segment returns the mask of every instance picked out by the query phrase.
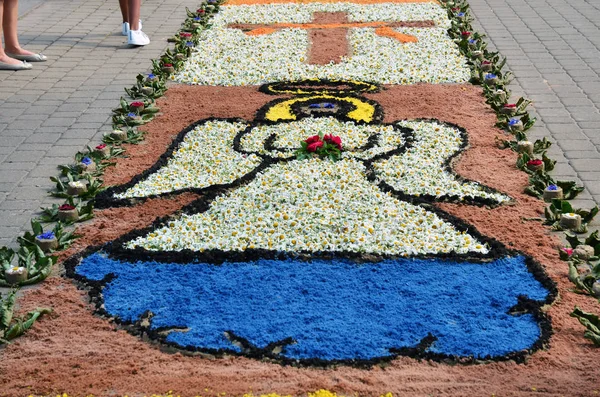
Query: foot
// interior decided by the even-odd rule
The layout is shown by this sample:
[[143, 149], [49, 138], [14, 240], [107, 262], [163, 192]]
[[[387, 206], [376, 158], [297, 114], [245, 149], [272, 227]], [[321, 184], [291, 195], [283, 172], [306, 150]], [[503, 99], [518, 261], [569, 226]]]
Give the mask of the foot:
[[128, 40], [128, 44], [138, 46], [144, 46], [150, 43], [150, 41], [148, 37], [145, 33], [140, 30], [131, 30], [129, 31]]
[[[130, 29], [130, 24], [127, 22], [123, 22], [122, 27], [122, 35], [127, 37]], [[139, 23], [139, 27], [138, 30], [141, 30], [142, 28], [142, 23], [141, 18], [138, 23]]]
[[19, 47], [17, 48], [9, 48], [8, 46], [5, 50], [5, 54], [9, 57], [22, 61], [33, 62], [43, 62], [47, 60], [47, 57], [41, 53], [37, 54]]
[[0, 63], [6, 64], [9, 65], [13, 65], [17, 66], [22, 64], [22, 61], [12, 58], [7, 55], [3, 55], [5, 56], [0, 56]]

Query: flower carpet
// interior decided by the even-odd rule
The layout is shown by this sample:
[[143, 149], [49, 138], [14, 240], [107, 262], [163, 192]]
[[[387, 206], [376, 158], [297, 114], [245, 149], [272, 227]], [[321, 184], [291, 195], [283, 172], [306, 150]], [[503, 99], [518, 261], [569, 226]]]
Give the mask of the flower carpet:
[[[21, 299], [22, 307], [51, 306], [54, 312], [3, 351], [0, 372], [20, 374], [0, 382], [0, 395], [134, 395], [172, 393], [183, 395], [355, 395], [526, 396], [541, 390], [549, 395], [592, 395], [598, 391], [600, 353], [581, 337], [577, 321], [568, 316], [574, 305], [593, 308], [585, 297], [570, 292], [566, 266], [557, 255], [558, 240], [538, 222], [544, 203], [524, 193], [529, 176], [516, 167], [517, 154], [497, 145], [508, 133], [499, 128], [496, 112], [487, 102], [490, 86], [475, 86], [471, 32], [455, 37], [451, 32], [466, 14], [436, 1], [372, 0], [231, 0], [222, 4], [211, 0], [194, 13], [188, 10], [190, 33], [183, 31], [175, 40], [188, 56], [163, 59], [160, 64], [169, 81], [164, 94], [144, 112], [145, 102], [124, 103], [113, 118], [146, 133], [142, 144], [120, 144], [126, 155], [113, 157], [103, 176], [104, 189], [94, 197], [95, 219], [77, 228], [80, 237], [61, 257], [55, 273]], [[157, 77], [152, 73], [137, 90], [157, 93]], [[99, 146], [95, 151], [108, 157], [110, 146]], [[86, 156], [84, 167], [97, 166]]]

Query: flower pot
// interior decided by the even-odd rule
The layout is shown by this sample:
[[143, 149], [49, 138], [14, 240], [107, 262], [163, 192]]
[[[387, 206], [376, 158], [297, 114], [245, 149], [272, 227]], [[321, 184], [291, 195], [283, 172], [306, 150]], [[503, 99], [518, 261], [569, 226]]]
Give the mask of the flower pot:
[[471, 52], [471, 57], [474, 59], [483, 60], [484, 58], [484, 56], [483, 51], [477, 50]]
[[138, 113], [143, 111], [145, 107], [144, 103], [140, 101], [135, 101], [137, 102], [131, 102], [133, 103], [129, 104], [129, 108], [131, 112], [138, 112]]
[[589, 264], [585, 263], [580, 263], [575, 266], [575, 267], [580, 278], [584, 278], [588, 275], [592, 273], [592, 268]]
[[493, 64], [491, 63], [481, 63], [481, 65], [480, 67], [482, 71], [488, 72], [492, 70], [493, 68]]
[[109, 157], [110, 155], [110, 147], [107, 145], [100, 145], [95, 148], [95, 152], [99, 154], [103, 157]]
[[56, 237], [50, 238], [41, 238], [40, 236], [36, 236], [35, 241], [38, 246], [42, 251], [47, 252], [54, 249], [58, 248], [58, 241]]
[[80, 163], [79, 166], [82, 172], [85, 173], [91, 173], [95, 171], [96, 171], [97, 167], [95, 162], [92, 161], [92, 162], [88, 164], [84, 163]]
[[530, 141], [518, 141], [517, 144], [517, 151], [520, 153], [527, 153], [530, 157], [533, 156], [534, 144]]
[[524, 130], [524, 126], [521, 120], [519, 119], [511, 119], [508, 124], [508, 127], [511, 132], [523, 131]]
[[543, 162], [539, 163], [534, 163], [528, 162], [527, 164], [527, 168], [531, 171], [538, 172], [536, 171], [544, 170], [544, 164]]
[[195, 30], [201, 27], [201, 24], [199, 23], [192, 23], [191, 26], [191, 28]]
[[11, 267], [5, 271], [5, 279], [7, 283], [15, 285], [23, 282], [28, 279], [28, 273], [26, 267]]
[[489, 85], [497, 84], [498, 82], [499, 81], [497, 76], [491, 77], [487, 77], [486, 75], [484, 82]]
[[87, 192], [87, 186], [83, 183], [79, 181], [75, 181], [73, 182], [69, 182], [67, 188], [67, 194], [75, 196], [79, 196], [79, 195], [84, 193]]
[[544, 201], [549, 202], [551, 202], [553, 198], [554, 199], [562, 199], [563, 197], [563, 189], [557, 186], [553, 186], [556, 188], [552, 188], [549, 186], [550, 187], [546, 187], [543, 193], [543, 197]]
[[71, 209], [59, 209], [58, 214], [58, 218], [60, 221], [67, 222], [75, 222], [79, 219], [79, 215], [77, 210], [78, 209], [75, 208]]
[[163, 66], [162, 69], [164, 72], [171, 74], [175, 72], [175, 68], [172, 66]]
[[494, 95], [502, 102], [506, 102], [507, 98], [506, 92], [502, 90], [496, 90], [495, 92], [494, 90]]
[[512, 106], [505, 106], [501, 109], [501, 113], [504, 114], [511, 116], [516, 114], [517, 110], [516, 107]]
[[594, 256], [595, 251], [593, 247], [588, 245], [582, 244], [584, 245], [578, 245], [574, 250], [572, 255], [576, 258], [586, 261], [591, 257]]
[[592, 293], [595, 297], [600, 298], [600, 281], [596, 281], [592, 286]]
[[145, 86], [141, 88], [142, 95], [143, 94], [147, 96], [152, 95], [154, 92], [154, 88]]
[[179, 53], [175, 55], [175, 58], [178, 60], [183, 60], [185, 59], [185, 55], [181, 53]]
[[560, 226], [565, 229], [576, 230], [581, 228], [581, 223], [582, 223], [580, 215], [573, 213], [564, 213], [566, 214], [561, 214], [560, 221]]
[[109, 136], [114, 139], [118, 141], [122, 141], [126, 139], [127, 139], [127, 132], [123, 130], [113, 130], [113, 131], [109, 133]]

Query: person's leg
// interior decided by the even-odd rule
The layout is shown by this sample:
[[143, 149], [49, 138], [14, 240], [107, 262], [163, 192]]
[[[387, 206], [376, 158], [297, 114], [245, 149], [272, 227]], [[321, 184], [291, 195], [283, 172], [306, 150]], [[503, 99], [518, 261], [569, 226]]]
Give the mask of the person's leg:
[[21, 64], [21, 61], [12, 58], [7, 56], [2, 45], [2, 32], [4, 27], [3, 20], [4, 0], [0, 0], [0, 62], [8, 64], [18, 65]]
[[124, 0], [128, 2], [128, 20], [130, 25], [130, 29], [135, 31], [140, 30], [139, 22], [140, 16], [141, 0]]
[[3, 13], [2, 20], [5, 45], [5, 52], [7, 53], [21, 55], [32, 55], [35, 54], [22, 48], [21, 47], [18, 41], [17, 32], [18, 8], [18, 0], [2, 0], [3, 6]]
[[122, 16], [123, 22], [129, 22], [128, 15], [128, 0], [119, 0], [119, 3]]

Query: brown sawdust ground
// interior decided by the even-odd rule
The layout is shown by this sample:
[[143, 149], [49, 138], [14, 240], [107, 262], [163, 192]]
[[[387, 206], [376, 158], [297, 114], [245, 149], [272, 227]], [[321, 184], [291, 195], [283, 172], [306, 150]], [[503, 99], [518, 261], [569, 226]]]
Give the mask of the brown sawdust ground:
[[[466, 366], [453, 366], [427, 361], [421, 362], [408, 358], [397, 358], [388, 367], [365, 370], [342, 367], [335, 369], [298, 369], [241, 358], [207, 359], [163, 352], [157, 347], [118, 328], [108, 320], [93, 315], [86, 292], [78, 289], [72, 281], [55, 275], [20, 299], [21, 311], [40, 306], [51, 306], [55, 312], [38, 322], [30, 332], [0, 352], [0, 396], [19, 396], [65, 392], [72, 396], [143, 395], [171, 390], [184, 396], [211, 395], [221, 392], [236, 395], [251, 391], [258, 393], [274, 392], [297, 395], [323, 388], [341, 393], [373, 396], [392, 391], [395, 396], [495, 396], [595, 396], [600, 389], [600, 351], [583, 338], [583, 328], [569, 314], [575, 305], [597, 312], [600, 306], [592, 298], [571, 293], [566, 264], [557, 258], [558, 240], [537, 222], [524, 219], [540, 216], [544, 203], [521, 193], [527, 181], [526, 175], [515, 168], [516, 155], [511, 151], [497, 149], [494, 138], [503, 136], [494, 126], [495, 115], [484, 102], [480, 88], [467, 85], [423, 85], [386, 87], [381, 93], [365, 95], [384, 106], [386, 123], [405, 118], [434, 118], [463, 126], [469, 133], [470, 146], [455, 164], [455, 170], [462, 176], [479, 181], [514, 197], [517, 204], [493, 209], [440, 203], [441, 208], [467, 221], [484, 234], [531, 255], [544, 265], [549, 275], [558, 283], [560, 297], [549, 310], [555, 332], [549, 350], [534, 353], [524, 365], [506, 362]], [[275, 97], [259, 93], [256, 87], [193, 87], [175, 86], [158, 102], [163, 114], [143, 128], [149, 132], [145, 143], [127, 148], [128, 158], [117, 160], [117, 166], [108, 170], [105, 179], [107, 184], [123, 183], [153, 164], [178, 132], [194, 121], [208, 117], [239, 117], [251, 120], [256, 110]], [[79, 228], [83, 236], [63, 258], [89, 246], [109, 241], [130, 230], [146, 226], [158, 216], [168, 215], [195, 198], [194, 194], [186, 194], [175, 198], [151, 200], [134, 208], [121, 208], [99, 211], [95, 220]]]

